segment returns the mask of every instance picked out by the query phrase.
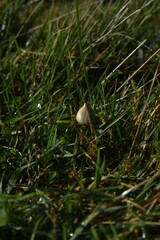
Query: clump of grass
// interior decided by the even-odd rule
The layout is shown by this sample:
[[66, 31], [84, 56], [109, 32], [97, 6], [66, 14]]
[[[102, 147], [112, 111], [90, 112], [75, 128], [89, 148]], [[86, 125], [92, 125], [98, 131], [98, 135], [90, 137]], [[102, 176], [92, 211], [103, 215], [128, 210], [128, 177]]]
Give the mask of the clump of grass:
[[[98, 1], [91, 1], [43, 2], [31, 1], [27, 2], [15, 0], [12, 4], [4, 0], [0, 4], [1, 13], [0, 18], [1, 27], [0, 70], [1, 81], [0, 108], [0, 125], [1, 129], [0, 162], [1, 166], [0, 183], [0, 238], [5, 239], [9, 238], [14, 240], [18, 238], [29, 239], [90, 239], [159, 239], [159, 154], [160, 150], [159, 133], [159, 110], [160, 106], [159, 97], [160, 92], [159, 81], [159, 29], [157, 23], [159, 19], [159, 1]], [[78, 110], [85, 102], [91, 105], [98, 119], [92, 132], [88, 125], [83, 133], [83, 127], [77, 124], [75, 117]], [[80, 137], [83, 134], [84, 140], [82, 144]]]

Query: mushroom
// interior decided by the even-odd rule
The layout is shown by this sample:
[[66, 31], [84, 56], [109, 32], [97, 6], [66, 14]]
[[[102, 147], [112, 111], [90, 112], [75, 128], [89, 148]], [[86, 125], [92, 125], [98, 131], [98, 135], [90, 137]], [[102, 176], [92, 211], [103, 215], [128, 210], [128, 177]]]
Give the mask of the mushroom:
[[91, 107], [86, 103], [83, 103], [85, 104], [81, 107], [77, 113], [76, 118], [77, 122], [81, 124], [82, 125], [89, 125], [90, 123], [94, 124], [96, 121], [96, 117]]

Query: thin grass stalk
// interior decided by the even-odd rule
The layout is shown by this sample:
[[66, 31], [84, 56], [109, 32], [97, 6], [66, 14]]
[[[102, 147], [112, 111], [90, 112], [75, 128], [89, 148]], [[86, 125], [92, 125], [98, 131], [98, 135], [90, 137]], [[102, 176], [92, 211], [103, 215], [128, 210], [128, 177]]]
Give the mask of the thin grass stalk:
[[85, 60], [83, 52], [82, 41], [81, 29], [80, 22], [79, 13], [79, 9], [78, 0], [75, 0], [76, 9], [76, 13], [77, 27], [78, 33], [79, 45], [80, 55], [82, 63], [84, 74], [84, 76], [88, 92], [90, 100], [92, 100], [92, 98], [89, 84], [87, 71], [86, 69]]

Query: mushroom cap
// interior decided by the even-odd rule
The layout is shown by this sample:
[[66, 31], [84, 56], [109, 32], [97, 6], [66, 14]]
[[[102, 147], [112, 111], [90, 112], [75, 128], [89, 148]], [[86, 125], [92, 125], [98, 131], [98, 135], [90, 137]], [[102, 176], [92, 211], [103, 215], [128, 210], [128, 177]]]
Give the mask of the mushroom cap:
[[76, 118], [77, 122], [81, 124], [82, 125], [89, 125], [91, 121], [92, 124], [94, 124], [96, 120], [96, 117], [91, 107], [86, 103], [83, 103], [85, 104], [81, 107], [77, 113]]

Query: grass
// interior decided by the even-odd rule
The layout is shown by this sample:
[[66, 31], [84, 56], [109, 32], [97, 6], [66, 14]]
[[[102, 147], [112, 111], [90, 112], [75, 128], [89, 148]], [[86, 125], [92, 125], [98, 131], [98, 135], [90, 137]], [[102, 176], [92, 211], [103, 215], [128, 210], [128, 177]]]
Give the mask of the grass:
[[[0, 141], [0, 240], [9, 239], [71, 239], [117, 240], [132, 239], [160, 239], [159, 223], [160, 209], [159, 205], [160, 197], [159, 169], [160, 153], [160, 111], [160, 93], [159, 74], [160, 60], [159, 35], [160, 5], [159, 0], [100, 1], [26, 1], [18, 0], [12, 1], [2, 0], [0, 4], [0, 19], [1, 27], [0, 44], [0, 76], [1, 80], [0, 97], [0, 126], [1, 130]], [[98, 119], [94, 129], [84, 128], [75, 121], [75, 117], [78, 110], [85, 102], [91, 105]]]

